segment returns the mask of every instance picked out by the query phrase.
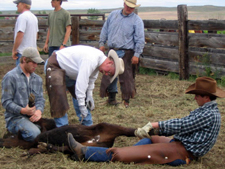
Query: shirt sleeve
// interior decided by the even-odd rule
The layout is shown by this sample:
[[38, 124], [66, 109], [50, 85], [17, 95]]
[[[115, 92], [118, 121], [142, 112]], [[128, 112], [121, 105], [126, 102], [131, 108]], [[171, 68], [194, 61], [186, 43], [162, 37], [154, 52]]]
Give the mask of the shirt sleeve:
[[139, 57], [140, 55], [143, 51], [143, 50], [145, 43], [144, 25], [143, 21], [139, 18], [138, 20], [137, 18], [137, 21], [135, 25], [135, 29], [134, 38], [135, 45], [134, 52], [135, 50], [134, 56]]
[[207, 112], [206, 115], [195, 115], [193, 114], [180, 119], [173, 119], [159, 122], [160, 131], [160, 135], [169, 136], [176, 134], [186, 134], [191, 133], [195, 131], [197, 131], [207, 126], [208, 126], [211, 121], [210, 119], [212, 118]]
[[79, 72], [76, 81], [76, 88], [75, 88], [77, 100], [78, 100], [78, 106], [85, 105], [86, 91], [89, 90], [93, 90], [94, 88], [94, 83], [97, 78], [98, 74], [93, 74], [95, 68], [89, 60], [85, 59], [81, 62], [81, 64], [79, 70]]
[[104, 45], [108, 39], [108, 28], [111, 16], [111, 13], [108, 18], [103, 25], [102, 29], [100, 34], [99, 47], [104, 46]]
[[6, 75], [3, 79], [2, 82], [2, 97], [1, 99], [2, 105], [5, 109], [6, 111], [7, 112], [15, 114], [20, 114], [20, 112], [22, 108], [22, 107], [18, 105], [13, 101], [14, 95], [14, 91], [16, 88], [15, 84], [17, 84], [13, 81], [13, 77], [9, 76]]
[[27, 23], [25, 22], [27, 22], [26, 18], [23, 17], [23, 15], [20, 15], [17, 20], [18, 32], [21, 31], [21, 32], [25, 32], [26, 31], [26, 27]]

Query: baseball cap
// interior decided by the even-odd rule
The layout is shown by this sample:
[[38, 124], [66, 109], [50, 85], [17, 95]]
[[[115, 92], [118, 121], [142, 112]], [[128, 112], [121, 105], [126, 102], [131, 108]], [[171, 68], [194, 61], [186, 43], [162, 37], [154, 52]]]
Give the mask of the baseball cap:
[[31, 5], [32, 1], [31, 3], [31, 0], [17, 0], [12, 2], [16, 4], [22, 3], [26, 3], [25, 4]]
[[38, 51], [37, 48], [32, 47], [28, 47], [23, 51], [22, 56], [23, 56], [27, 58], [30, 58], [33, 62], [37, 63], [41, 63], [45, 61], [40, 57], [40, 55]]

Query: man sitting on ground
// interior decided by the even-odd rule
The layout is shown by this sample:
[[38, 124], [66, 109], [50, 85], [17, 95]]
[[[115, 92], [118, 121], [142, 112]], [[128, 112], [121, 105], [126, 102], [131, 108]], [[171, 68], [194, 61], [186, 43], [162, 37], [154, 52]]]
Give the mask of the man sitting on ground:
[[[190, 115], [180, 119], [174, 119], [150, 123], [141, 128], [139, 128], [135, 131], [135, 135], [140, 138], [143, 138], [135, 146], [119, 148], [108, 148], [84, 146], [79, 143], [73, 138], [72, 134], [68, 133], [68, 141], [71, 149], [75, 154], [79, 160], [84, 159], [84, 160], [100, 162], [109, 161], [120, 161], [126, 163], [132, 162], [146, 164], [166, 164], [174, 166], [185, 164], [189, 164], [193, 160], [205, 155], [213, 146], [217, 139], [219, 133], [221, 121], [221, 116], [216, 101], [216, 97], [225, 98], [225, 91], [224, 91], [217, 87], [217, 83], [214, 79], [207, 77], [199, 77], [194, 84], [190, 85], [186, 90], [185, 94], [194, 94], [196, 102], [200, 107], [191, 112]], [[164, 136], [171, 136], [174, 135], [173, 139]]]

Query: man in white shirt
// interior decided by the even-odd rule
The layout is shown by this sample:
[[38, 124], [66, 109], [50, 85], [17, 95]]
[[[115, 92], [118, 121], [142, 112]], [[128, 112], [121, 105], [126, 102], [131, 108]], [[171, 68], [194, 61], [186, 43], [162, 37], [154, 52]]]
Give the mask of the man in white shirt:
[[68, 124], [68, 119], [66, 111], [69, 109], [66, 93], [66, 87], [71, 94], [76, 100], [74, 106], [77, 115], [81, 124], [89, 126], [93, 124], [91, 115], [90, 110], [93, 110], [95, 106], [94, 104], [93, 95], [94, 83], [98, 76], [99, 71], [105, 75], [109, 76], [109, 81], [111, 82], [120, 74], [124, 73], [124, 63], [122, 59], [118, 58], [118, 56], [114, 50], [110, 50], [107, 58], [102, 51], [93, 47], [81, 45], [78, 45], [65, 48], [53, 53], [48, 60], [46, 68], [46, 86], [48, 93], [50, 105], [51, 116], [55, 118], [55, 120], [57, 127]]
[[37, 34], [39, 30], [38, 29], [38, 21], [36, 16], [30, 11], [31, 5], [31, 0], [15, 0], [17, 1], [13, 1], [16, 5], [17, 3], [17, 12], [21, 13], [20, 14], [17, 19], [15, 26], [14, 37], [14, 43], [12, 51], [12, 57], [15, 61], [16, 59], [16, 64], [17, 66], [20, 62], [20, 58], [22, 55], [23, 50], [28, 47], [32, 47], [37, 48]]

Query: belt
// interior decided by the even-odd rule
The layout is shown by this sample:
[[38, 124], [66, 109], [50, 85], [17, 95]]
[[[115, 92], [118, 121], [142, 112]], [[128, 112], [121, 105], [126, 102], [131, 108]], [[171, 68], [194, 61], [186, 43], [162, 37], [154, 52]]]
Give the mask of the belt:
[[108, 49], [112, 49], [116, 51], [119, 50], [132, 50], [134, 49], [130, 49], [120, 48], [110, 48]]

